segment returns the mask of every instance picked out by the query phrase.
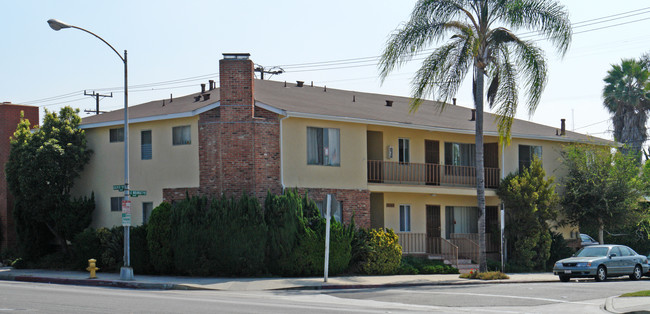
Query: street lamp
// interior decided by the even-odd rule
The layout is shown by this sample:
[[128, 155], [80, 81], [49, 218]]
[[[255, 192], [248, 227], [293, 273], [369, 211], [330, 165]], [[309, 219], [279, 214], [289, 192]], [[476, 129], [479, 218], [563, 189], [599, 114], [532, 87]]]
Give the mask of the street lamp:
[[134, 280], [133, 270], [130, 265], [130, 250], [129, 246], [130, 240], [130, 225], [129, 174], [128, 129], [128, 82], [127, 59], [127, 50], [124, 50], [123, 56], [111, 45], [99, 36], [83, 28], [71, 25], [55, 19], [50, 19], [47, 22], [52, 29], [56, 31], [67, 28], [74, 28], [90, 34], [96, 37], [110, 47], [118, 56], [122, 61], [124, 65], [124, 153], [124, 190], [123, 215], [123, 219], [122, 223], [124, 227], [124, 265], [121, 269], [120, 274], [120, 280]]

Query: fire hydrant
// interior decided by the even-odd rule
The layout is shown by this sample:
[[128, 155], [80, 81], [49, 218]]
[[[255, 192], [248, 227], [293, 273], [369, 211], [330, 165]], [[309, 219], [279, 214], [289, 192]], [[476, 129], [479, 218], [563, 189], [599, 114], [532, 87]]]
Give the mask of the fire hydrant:
[[90, 266], [85, 269], [90, 272], [90, 276], [89, 279], [96, 279], [96, 271], [100, 269], [101, 268], [96, 267], [96, 260], [94, 259], [88, 259], [89, 265]]

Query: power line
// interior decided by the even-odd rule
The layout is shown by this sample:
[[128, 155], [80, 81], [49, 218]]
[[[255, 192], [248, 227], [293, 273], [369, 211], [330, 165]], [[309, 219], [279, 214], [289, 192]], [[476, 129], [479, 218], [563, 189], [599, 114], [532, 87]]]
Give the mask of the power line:
[[[278, 65], [284, 69], [290, 69], [286, 72], [310, 72], [330, 70], [338, 70], [365, 67], [376, 66], [381, 56], [372, 56], [368, 57], [363, 57], [324, 61], [293, 64]], [[157, 87], [166, 86], [203, 80], [203, 79], [218, 76], [218, 72], [178, 79], [141, 84], [129, 86], [130, 91], [148, 91], [170, 89], [188, 87], [192, 85], [174, 86], [163, 88], [155, 88]], [[572, 29], [600, 24], [644, 14], [650, 13], [650, 7], [639, 9], [600, 17], [579, 22], [572, 24]], [[24, 104], [34, 104], [59, 100], [64, 101], [64, 99], [70, 98], [79, 93], [79, 91], [69, 93], [45, 98], [22, 102]], [[647, 20], [650, 20], [650, 18], [645, 18], [584, 30], [573, 33], [580, 34]], [[95, 91], [112, 92], [123, 92], [123, 87], [96, 88]], [[416, 58], [434, 50], [434, 47], [420, 51], [412, 56], [414, 61], [419, 61], [425, 58]], [[39, 107], [54, 105], [61, 102], [40, 105]], [[525, 34], [532, 34], [535, 32], [523, 33]], [[70, 102], [73, 100], [68, 100], [65, 102]]]

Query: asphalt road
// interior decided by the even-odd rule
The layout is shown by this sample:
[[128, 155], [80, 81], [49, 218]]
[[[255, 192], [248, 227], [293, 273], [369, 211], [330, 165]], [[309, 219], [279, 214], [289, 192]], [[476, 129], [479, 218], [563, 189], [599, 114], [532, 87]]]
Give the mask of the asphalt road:
[[29, 313], [33, 312], [50, 313], [114, 313], [125, 312], [148, 313], [352, 313], [558, 313], [599, 313], [606, 298], [628, 292], [649, 289], [650, 280], [645, 279], [637, 282], [625, 280], [610, 280], [601, 284], [592, 281], [563, 283], [495, 284], [463, 286], [441, 286], [377, 289], [313, 291], [266, 291], [244, 292], [218, 291], [154, 291], [17, 282], [0, 282], [0, 313]]

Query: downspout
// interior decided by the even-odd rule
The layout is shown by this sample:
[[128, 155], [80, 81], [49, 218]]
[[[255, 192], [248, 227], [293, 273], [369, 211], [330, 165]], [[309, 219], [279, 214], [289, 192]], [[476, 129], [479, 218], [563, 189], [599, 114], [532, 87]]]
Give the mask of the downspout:
[[284, 176], [283, 169], [284, 169], [283, 164], [284, 160], [283, 155], [284, 155], [283, 142], [283, 120], [287, 118], [289, 118], [288, 114], [287, 116], [284, 117], [280, 119], [280, 178], [282, 190], [283, 193], [285, 190]]

